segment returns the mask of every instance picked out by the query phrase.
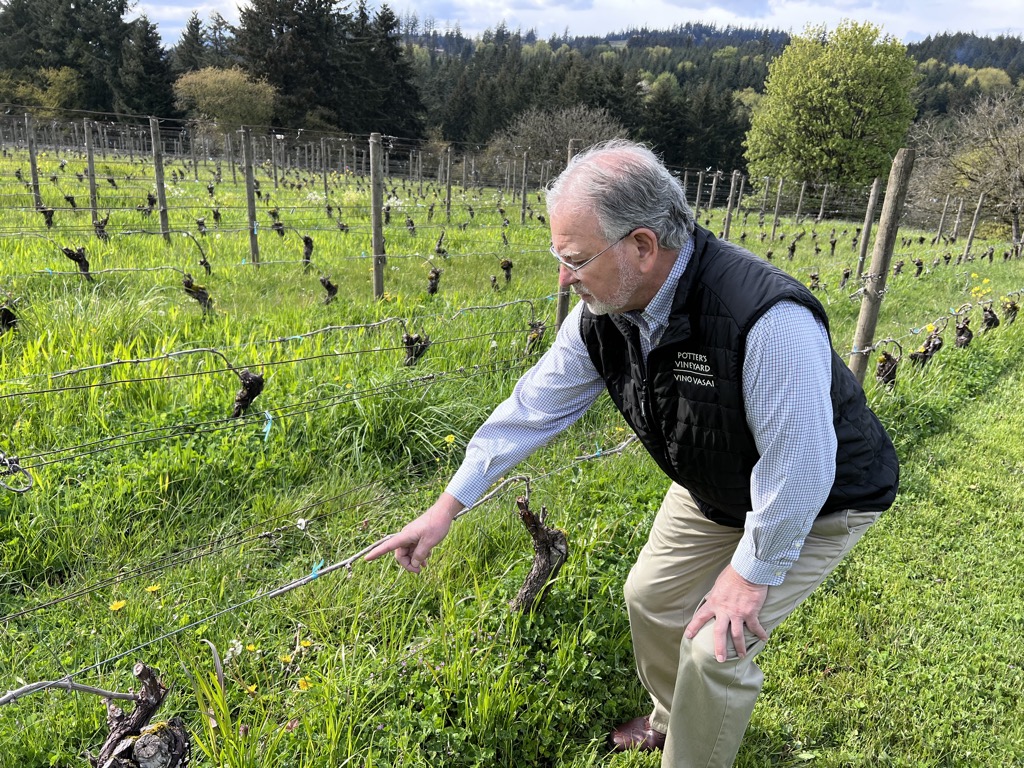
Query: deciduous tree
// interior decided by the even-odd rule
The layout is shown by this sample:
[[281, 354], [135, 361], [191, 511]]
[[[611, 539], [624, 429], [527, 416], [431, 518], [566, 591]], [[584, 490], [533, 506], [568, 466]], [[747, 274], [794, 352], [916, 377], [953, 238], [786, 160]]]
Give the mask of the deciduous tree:
[[983, 192], [986, 196], [986, 209], [997, 213], [1010, 227], [1014, 242], [1021, 242], [1021, 213], [1024, 208], [1024, 93], [1004, 91], [996, 95], [980, 97], [970, 109], [961, 110], [951, 120], [926, 122], [915, 131], [920, 156], [920, 173], [915, 173], [915, 186], [927, 197], [939, 200], [949, 193], [974, 200]]
[[549, 178], [565, 167], [569, 140], [577, 140], [581, 149], [604, 140], [627, 136], [627, 130], [605, 110], [578, 105], [573, 107], [549, 110], [533, 107], [522, 114], [506, 129], [500, 132], [488, 145], [486, 162], [512, 161], [520, 163], [524, 151], [528, 152], [529, 165], [536, 169], [540, 164], [548, 163], [550, 169]]
[[274, 88], [264, 81], [251, 81], [240, 68], [224, 69], [209, 67], [180, 76], [173, 85], [178, 108], [186, 111], [194, 118], [215, 121], [219, 129], [224, 132], [237, 131], [243, 124], [254, 125], [265, 125], [269, 123], [274, 110], [275, 96]]
[[747, 156], [751, 177], [781, 176], [797, 180], [850, 185], [868, 183], [873, 177], [885, 174], [904, 138], [915, 112], [911, 96], [917, 77], [913, 60], [907, 55], [905, 46], [870, 23], [844, 21], [831, 34], [823, 27], [808, 26], [770, 65], [765, 95], [754, 113], [747, 137]]

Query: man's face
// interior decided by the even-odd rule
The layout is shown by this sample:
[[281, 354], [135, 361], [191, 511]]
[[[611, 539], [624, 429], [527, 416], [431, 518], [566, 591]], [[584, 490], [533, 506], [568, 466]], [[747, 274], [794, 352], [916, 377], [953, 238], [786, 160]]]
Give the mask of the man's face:
[[577, 265], [582, 264], [597, 255], [602, 254], [576, 272], [564, 264], [559, 265], [559, 285], [564, 288], [571, 288], [595, 315], [622, 312], [643, 307], [634, 303], [644, 279], [634, 254], [630, 252], [628, 236], [616, 243], [609, 243], [600, 230], [596, 216], [589, 212], [582, 214], [562, 214], [556, 211], [549, 214], [553, 248], [564, 261]]

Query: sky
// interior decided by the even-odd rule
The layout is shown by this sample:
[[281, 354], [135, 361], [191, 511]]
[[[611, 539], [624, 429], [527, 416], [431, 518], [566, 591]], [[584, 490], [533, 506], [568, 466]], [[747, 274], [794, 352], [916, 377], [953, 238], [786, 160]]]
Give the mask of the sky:
[[[568, 31], [570, 35], [602, 35], [645, 26], [651, 29], [664, 29], [689, 22], [802, 32], [807, 24], [822, 24], [833, 30], [841, 20], [869, 21], [881, 27], [884, 33], [909, 43], [943, 32], [973, 32], [982, 36], [1010, 35], [1024, 38], [1024, 0], [709, 0], [703, 4], [692, 0], [423, 0], [412, 5], [405, 0], [394, 0], [388, 5], [400, 17], [413, 10], [421, 21], [432, 17], [439, 32], [458, 24], [464, 36], [473, 37], [503, 21], [510, 30], [535, 30], [538, 36], [545, 39]], [[193, 0], [139, 1], [135, 13], [144, 13], [156, 25], [166, 47], [177, 43], [184, 24], [194, 9], [205, 23], [215, 11], [232, 23], [238, 23], [238, 0], [212, 0], [197, 5]], [[380, 3], [370, 0], [372, 9]]]

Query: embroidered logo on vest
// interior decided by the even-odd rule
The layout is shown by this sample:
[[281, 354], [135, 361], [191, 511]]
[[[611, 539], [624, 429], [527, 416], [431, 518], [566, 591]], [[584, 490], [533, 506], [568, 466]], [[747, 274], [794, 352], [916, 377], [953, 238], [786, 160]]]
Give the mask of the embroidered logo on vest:
[[695, 352], [677, 352], [673, 376], [677, 382], [713, 388], [716, 386], [712, 370], [706, 355]]

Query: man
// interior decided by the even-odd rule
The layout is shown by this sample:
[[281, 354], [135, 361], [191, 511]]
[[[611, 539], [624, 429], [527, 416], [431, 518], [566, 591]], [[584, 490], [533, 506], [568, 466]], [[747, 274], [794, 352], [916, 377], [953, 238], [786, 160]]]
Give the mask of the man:
[[553, 254], [560, 263], [560, 284], [581, 296], [551, 347], [472, 438], [464, 462], [437, 503], [368, 555], [369, 560], [391, 550], [404, 568], [418, 574], [433, 547], [446, 536], [453, 516], [477, 499], [501, 475], [576, 420], [605, 389], [672, 484], [657, 515], [648, 540], [626, 582], [625, 593], [639, 676], [654, 704], [650, 713], [617, 727], [610, 736], [613, 750], [663, 749], [663, 767], [731, 766], [761, 687], [762, 674], [753, 660], [777, 625], [826, 578], [896, 495], [899, 465], [891, 441], [866, 403], [861, 387], [831, 347], [825, 310], [803, 285], [761, 259], [696, 227], [680, 184], [647, 148], [617, 139], [578, 155], [550, 187], [548, 201]]

